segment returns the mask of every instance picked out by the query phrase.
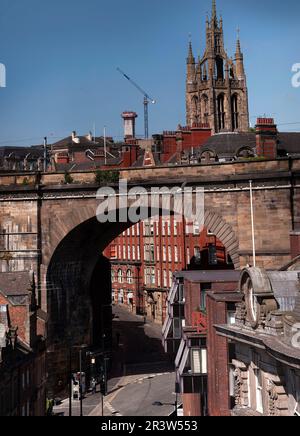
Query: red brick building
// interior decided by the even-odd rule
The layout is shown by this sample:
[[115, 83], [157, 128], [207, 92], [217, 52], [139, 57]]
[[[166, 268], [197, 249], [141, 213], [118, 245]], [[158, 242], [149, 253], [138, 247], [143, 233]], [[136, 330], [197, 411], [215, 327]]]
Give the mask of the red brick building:
[[45, 325], [43, 315], [36, 305], [35, 296], [35, 287], [32, 274], [25, 272], [16, 274], [13, 281], [11, 273], [1, 273], [0, 278], [0, 416], [44, 416], [46, 412], [46, 350], [44, 338], [40, 334], [45, 332]]
[[163, 329], [163, 343], [165, 350], [175, 362], [178, 387], [181, 393], [183, 404], [184, 416], [226, 416], [230, 414], [231, 397], [230, 384], [229, 362], [231, 349], [227, 340], [220, 341], [216, 334], [214, 327], [215, 323], [218, 319], [233, 320], [235, 311], [234, 303], [240, 300], [236, 290], [239, 277], [239, 271], [214, 270], [208, 271], [202, 271], [188, 271], [175, 274], [172, 288], [168, 296], [168, 314]]
[[105, 251], [104, 255], [112, 261], [112, 274], [113, 302], [127, 306], [133, 313], [146, 314], [152, 321], [163, 324], [166, 316], [166, 300], [167, 294], [172, 285], [174, 272], [188, 269], [231, 268], [231, 261], [222, 243], [211, 233], [207, 229], [201, 230], [198, 225], [191, 225], [178, 221], [173, 216], [169, 219], [160, 218], [143, 222], [132, 227], [117, 238]]

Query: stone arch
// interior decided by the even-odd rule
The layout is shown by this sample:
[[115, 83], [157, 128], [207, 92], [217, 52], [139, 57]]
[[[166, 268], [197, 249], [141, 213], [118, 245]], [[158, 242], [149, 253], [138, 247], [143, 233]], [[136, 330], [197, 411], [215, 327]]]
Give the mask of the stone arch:
[[[94, 322], [94, 301], [101, 305], [101, 300], [112, 296], [108, 281], [111, 281], [111, 271], [105, 270], [105, 283], [99, 277], [99, 269], [103, 267], [98, 262], [102, 252], [110, 242], [132, 225], [132, 223], [112, 223], [100, 224], [95, 217], [95, 201], [86, 203], [85, 207], [73, 207], [76, 203], [70, 202], [69, 209], [62, 207], [51, 218], [52, 226], [49, 238], [44, 245], [44, 272], [47, 296], [47, 310], [49, 318], [48, 329], [48, 339], [49, 351], [53, 350], [51, 384], [55, 384], [65, 376], [63, 368], [59, 367], [57, 359], [61, 362], [67, 359], [68, 354], [69, 341], [76, 343], [90, 343], [92, 333], [95, 329]], [[206, 228], [213, 232], [225, 247], [233, 262], [235, 268], [239, 270], [238, 240], [231, 226], [217, 213], [207, 210], [205, 214], [204, 224]], [[95, 271], [97, 271], [97, 294], [92, 293]]]
[[243, 147], [242, 147], [237, 150], [236, 151], [235, 156], [237, 159], [250, 158], [255, 156], [254, 150], [251, 147], [245, 146]]
[[201, 150], [201, 156], [200, 154], [201, 163], [208, 164], [210, 164], [217, 161], [217, 156], [214, 150], [213, 150], [209, 148], [203, 148], [205, 149]]
[[226, 222], [220, 215], [214, 212], [206, 210], [205, 215], [204, 224], [206, 228], [212, 231], [223, 244], [231, 258], [234, 265], [235, 269], [239, 270], [240, 269], [239, 246], [239, 242], [238, 238], [231, 225]]

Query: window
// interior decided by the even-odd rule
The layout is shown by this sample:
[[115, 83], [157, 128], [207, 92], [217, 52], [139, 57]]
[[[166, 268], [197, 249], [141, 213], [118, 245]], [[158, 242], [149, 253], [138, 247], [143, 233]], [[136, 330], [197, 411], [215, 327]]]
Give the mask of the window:
[[222, 94], [218, 96], [217, 101], [218, 119], [218, 124], [219, 130], [224, 130], [225, 128], [225, 99], [223, 94]]
[[179, 256], [178, 247], [176, 246], [174, 246], [174, 255], [175, 263], [178, 263], [179, 261]]
[[207, 350], [203, 348], [199, 349], [195, 348], [191, 349], [191, 364], [192, 374], [207, 374]]
[[126, 247], [127, 246], [123, 245], [123, 260], [125, 260], [127, 256], [126, 255]]
[[190, 248], [187, 248], [187, 254], [186, 252], [187, 256], [187, 264], [190, 264], [191, 260], [190, 253]]
[[155, 262], [155, 249], [154, 244], [151, 244], [149, 247], [149, 258], [151, 259], [148, 259], [152, 262]]
[[201, 251], [200, 247], [195, 247], [194, 250], [195, 263], [200, 264], [201, 262]]
[[137, 233], [136, 231], [138, 237], [139, 235], [140, 237], [140, 225], [142, 224], [138, 223], [136, 227]]
[[236, 312], [234, 311], [228, 311], [227, 314], [227, 324], [232, 325], [234, 325], [236, 322], [236, 316], [235, 318]]
[[146, 236], [150, 236], [154, 234], [154, 225], [149, 222], [150, 221], [145, 221], [144, 224], [144, 235]]
[[173, 272], [171, 271], [169, 271], [169, 287], [171, 288], [173, 280]]
[[262, 413], [263, 413], [263, 382], [262, 371], [259, 369], [254, 369], [255, 384], [256, 390], [256, 408], [257, 412]]
[[200, 226], [198, 222], [195, 222], [193, 226], [193, 234], [196, 235], [200, 235]]
[[128, 245], [128, 260], [131, 260], [131, 247], [132, 246]]
[[133, 275], [131, 270], [128, 270], [127, 273], [127, 283], [129, 284], [133, 284]]
[[200, 309], [202, 312], [206, 312], [206, 300], [207, 292], [211, 290], [211, 284], [209, 283], [202, 283], [200, 289]]
[[118, 251], [118, 256], [120, 260], [122, 257], [122, 248], [119, 242]]
[[164, 220], [162, 223], [162, 235], [165, 236], [166, 236], [166, 223]]
[[151, 271], [151, 285], [155, 286], [156, 282], [156, 279], [155, 268], [152, 268]]
[[168, 235], [169, 236], [171, 236], [171, 224], [170, 219], [167, 223]]
[[159, 288], [161, 285], [161, 272], [159, 268], [157, 271], [157, 284]]
[[300, 377], [297, 377], [297, 376], [294, 370], [291, 378], [294, 380], [294, 391], [295, 403], [295, 407], [294, 416], [300, 416]]
[[234, 325], [236, 321], [236, 307], [235, 303], [228, 303], [227, 306], [227, 324], [232, 325]]
[[155, 227], [154, 222], [151, 222], [150, 225], [150, 232], [151, 236], [154, 236], [155, 232]]
[[154, 244], [148, 244], [150, 245], [145, 245], [144, 250], [145, 261], [150, 262], [155, 262], [155, 249]]
[[177, 220], [174, 220], [174, 236], [177, 236], [178, 234], [178, 224]]
[[173, 321], [173, 338], [176, 339], [180, 339], [181, 337], [181, 331], [182, 329], [181, 324], [181, 320], [178, 318], [174, 318]]
[[168, 262], [171, 263], [172, 261], [172, 247], [170, 246], [168, 246]]
[[120, 289], [118, 297], [118, 300], [119, 304], [123, 304], [124, 302], [124, 290], [122, 289]]
[[239, 129], [239, 122], [238, 103], [238, 97], [235, 93], [235, 95], [233, 95], [231, 100], [232, 110], [232, 127], [233, 131]]
[[137, 260], [141, 260], [140, 246], [137, 246]]
[[113, 259], [117, 259], [117, 249], [116, 245], [111, 245], [110, 250], [110, 258]]
[[123, 272], [120, 268], [118, 271], [118, 283], [122, 284], [123, 282]]
[[163, 284], [164, 288], [167, 288], [168, 286], [168, 282], [167, 284], [168, 279], [167, 272], [165, 269], [163, 272]]
[[163, 249], [163, 262], [167, 262], [167, 248], [164, 244]]
[[215, 245], [213, 244], [209, 244], [209, 265], [217, 265], [218, 263], [217, 254], [217, 250]]
[[115, 272], [113, 269], [111, 272], [111, 278], [112, 282], [115, 282]]
[[155, 286], [156, 283], [155, 268], [146, 268], [145, 271], [145, 280], [146, 284], [151, 286]]
[[135, 232], [136, 234], [135, 230], [135, 226], [133, 226], [132, 229], [132, 236], [135, 236]]
[[157, 253], [157, 262], [160, 262], [160, 247], [161, 246], [157, 245], [157, 251], [156, 249]]
[[185, 298], [184, 285], [183, 283], [179, 283], [178, 288], [178, 301], [179, 303], [183, 303], [185, 302]]

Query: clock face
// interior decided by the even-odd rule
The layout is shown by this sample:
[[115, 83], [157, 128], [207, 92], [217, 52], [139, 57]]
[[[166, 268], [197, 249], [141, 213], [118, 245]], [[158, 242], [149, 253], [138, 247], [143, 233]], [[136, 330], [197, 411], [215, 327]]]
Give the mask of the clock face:
[[260, 317], [260, 306], [257, 298], [254, 293], [253, 284], [252, 286], [252, 281], [249, 277], [246, 283], [246, 288], [245, 290], [247, 307], [248, 311], [249, 320], [253, 328], [256, 328], [258, 325]]
[[257, 298], [254, 294], [253, 292], [253, 288], [251, 287], [249, 290], [249, 302], [251, 314], [252, 319], [256, 321], [258, 321], [258, 303]]

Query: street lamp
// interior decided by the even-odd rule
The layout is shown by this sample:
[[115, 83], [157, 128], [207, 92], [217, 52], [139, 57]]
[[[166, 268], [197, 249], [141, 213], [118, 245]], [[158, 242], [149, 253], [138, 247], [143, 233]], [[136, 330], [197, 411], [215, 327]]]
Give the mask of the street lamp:
[[82, 380], [82, 352], [89, 347], [85, 344], [82, 345], [78, 346], [71, 346], [70, 349], [69, 359], [70, 381], [69, 403], [69, 416], [72, 416], [72, 395], [73, 397], [72, 386], [73, 377], [72, 370], [72, 350], [75, 349], [79, 349], [79, 362], [80, 370], [79, 385], [80, 405], [80, 416], [83, 416], [83, 401]]

